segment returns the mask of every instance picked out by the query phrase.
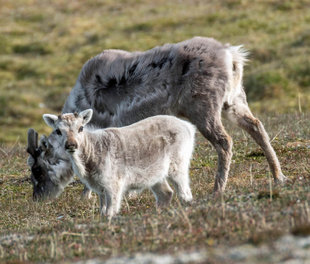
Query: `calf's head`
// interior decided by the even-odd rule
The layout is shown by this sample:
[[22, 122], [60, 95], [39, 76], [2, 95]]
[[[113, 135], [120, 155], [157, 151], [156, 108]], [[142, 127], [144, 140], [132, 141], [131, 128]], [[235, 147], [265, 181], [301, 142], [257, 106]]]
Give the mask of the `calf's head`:
[[63, 114], [59, 116], [48, 114], [43, 114], [43, 118], [48, 125], [53, 128], [55, 132], [58, 136], [58, 141], [63, 147], [66, 152], [70, 154], [74, 153], [78, 148], [81, 143], [81, 139], [83, 134], [83, 129], [86, 124], [90, 121], [92, 117], [93, 111], [92, 109], [88, 109], [78, 113], [80, 114], [74, 113], [69, 113]]
[[52, 199], [60, 195], [64, 189], [64, 188], [73, 178], [73, 173], [68, 155], [61, 146], [56, 133], [54, 131], [48, 138], [44, 136], [40, 139], [40, 143], [38, 145], [38, 133], [32, 129], [28, 129], [28, 144], [27, 151], [29, 155], [27, 162], [31, 170], [31, 181], [33, 185], [33, 199], [37, 201], [38, 200]]

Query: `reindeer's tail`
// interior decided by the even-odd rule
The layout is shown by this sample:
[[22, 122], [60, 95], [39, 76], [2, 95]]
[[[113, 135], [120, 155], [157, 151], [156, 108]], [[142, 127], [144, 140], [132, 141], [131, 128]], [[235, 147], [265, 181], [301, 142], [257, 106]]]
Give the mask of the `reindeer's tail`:
[[230, 104], [235, 95], [239, 93], [242, 88], [243, 70], [244, 64], [248, 61], [247, 57], [249, 53], [246, 49], [244, 49], [242, 45], [238, 46], [230, 46], [228, 47], [228, 51], [231, 57], [230, 68], [229, 72], [230, 71], [229, 92], [227, 99], [227, 102]]

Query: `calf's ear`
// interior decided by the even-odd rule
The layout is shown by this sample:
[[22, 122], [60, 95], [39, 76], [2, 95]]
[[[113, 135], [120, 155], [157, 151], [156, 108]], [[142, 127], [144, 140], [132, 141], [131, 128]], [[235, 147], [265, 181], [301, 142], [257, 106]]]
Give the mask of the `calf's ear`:
[[91, 119], [93, 114], [93, 110], [92, 109], [88, 109], [86, 110], [85, 110], [79, 113], [79, 117], [81, 117], [83, 119], [82, 124], [82, 125], [86, 125]]
[[54, 129], [56, 129], [56, 122], [58, 119], [59, 118], [55, 115], [49, 114], [45, 114], [44, 113], [43, 118], [46, 123], [46, 124]]

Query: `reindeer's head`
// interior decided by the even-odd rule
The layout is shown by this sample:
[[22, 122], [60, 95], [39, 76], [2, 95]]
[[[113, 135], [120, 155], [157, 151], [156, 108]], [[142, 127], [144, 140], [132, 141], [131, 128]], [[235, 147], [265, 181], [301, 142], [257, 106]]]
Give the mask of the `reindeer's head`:
[[61, 194], [65, 187], [73, 178], [73, 174], [70, 161], [68, 156], [61, 146], [61, 142], [59, 141], [57, 133], [54, 131], [49, 137], [43, 136], [38, 146], [38, 134], [34, 129], [29, 129], [28, 134], [28, 144], [27, 151], [30, 155], [27, 162], [31, 169], [31, 179], [33, 186], [33, 200], [39, 200], [55, 198]]
[[43, 115], [45, 122], [54, 129], [59, 138], [60, 143], [68, 153], [74, 153], [78, 149], [84, 126], [90, 121], [92, 117], [93, 111], [92, 109], [88, 109], [78, 113], [80, 114], [74, 113], [69, 113], [58, 116], [47, 114]]

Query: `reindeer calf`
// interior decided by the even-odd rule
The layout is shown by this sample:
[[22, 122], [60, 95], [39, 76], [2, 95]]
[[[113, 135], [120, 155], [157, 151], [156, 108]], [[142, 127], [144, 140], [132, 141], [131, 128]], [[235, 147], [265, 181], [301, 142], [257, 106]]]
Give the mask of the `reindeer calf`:
[[[181, 200], [187, 202], [192, 201], [192, 195], [189, 183], [188, 171], [194, 144], [195, 127], [189, 123], [172, 116], [154, 116], [126, 127], [92, 130], [83, 128], [91, 119], [93, 112], [91, 108], [78, 114], [67, 113], [60, 116], [45, 114], [43, 118], [47, 124], [55, 129], [65, 149], [69, 154], [72, 166], [75, 173], [85, 185], [98, 194], [100, 199], [100, 212], [106, 215], [110, 218], [119, 212], [121, 202], [124, 192], [131, 189], [137, 189], [150, 188], [154, 194], [159, 207], [170, 203], [173, 192], [166, 180], [168, 176], [175, 186], [178, 195]], [[105, 209], [102, 203], [105, 199]]]

